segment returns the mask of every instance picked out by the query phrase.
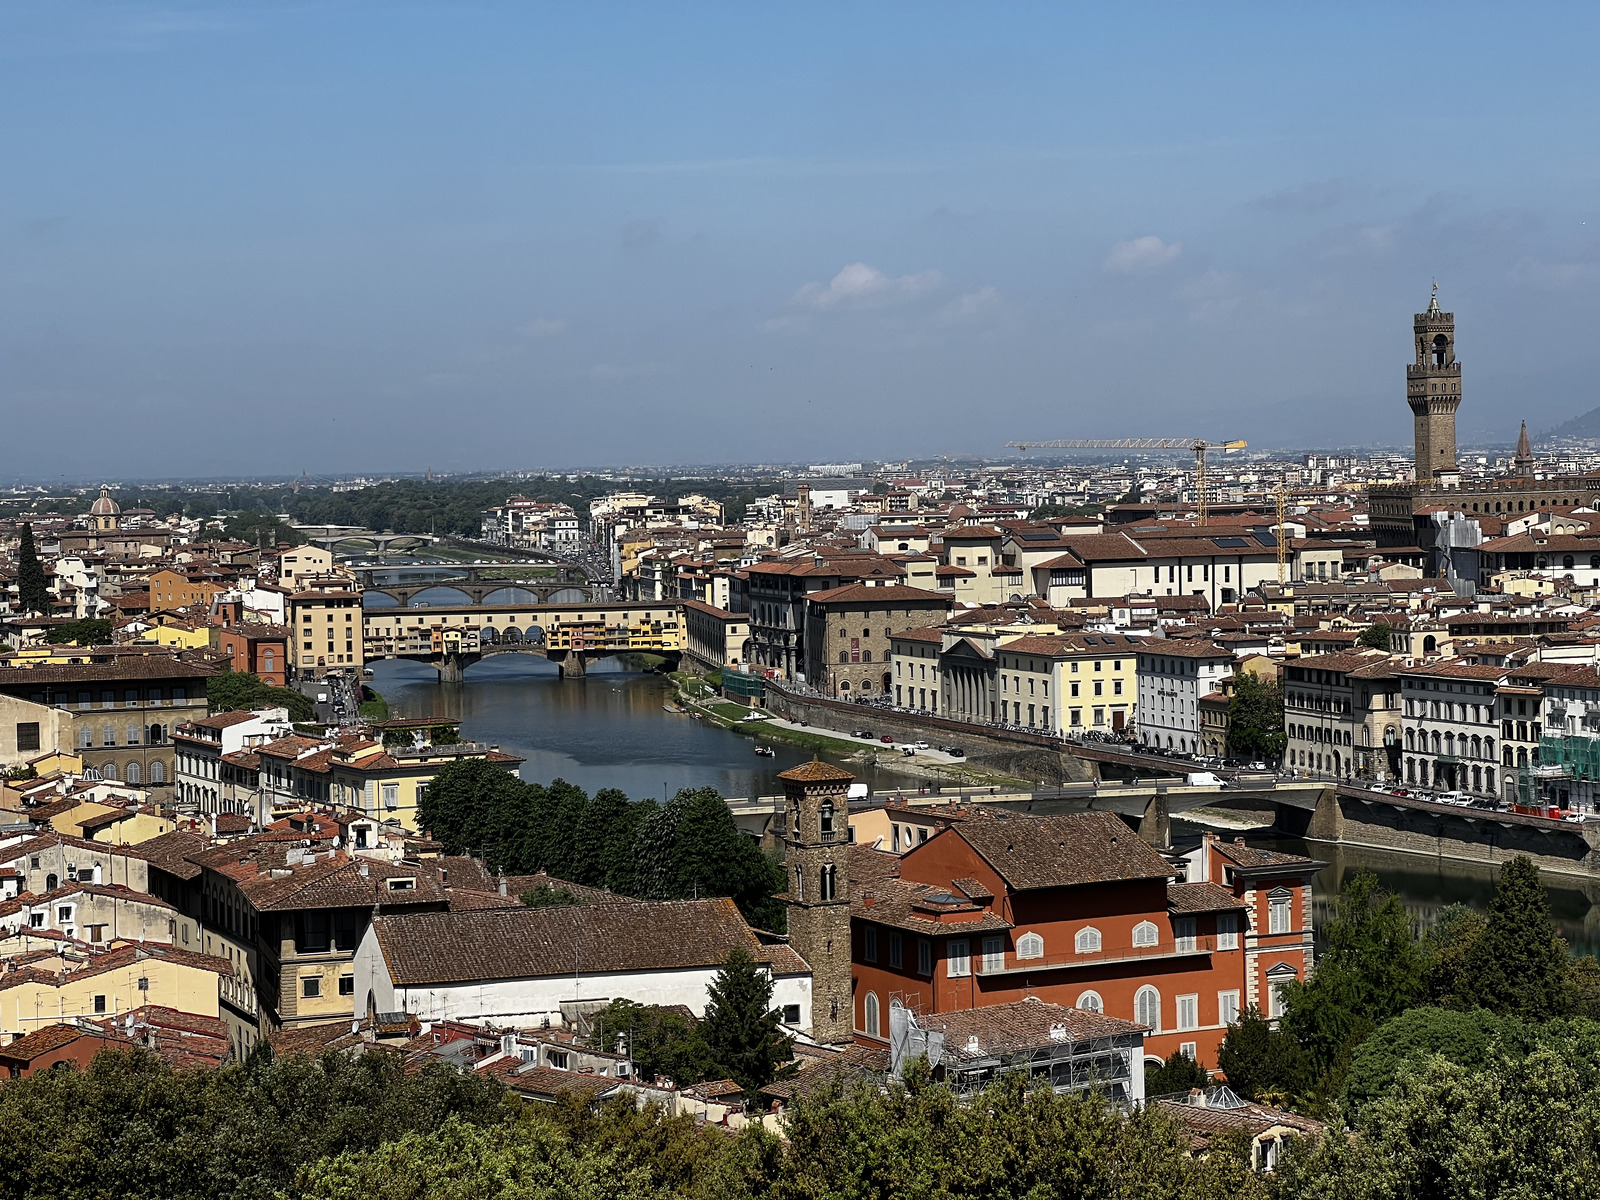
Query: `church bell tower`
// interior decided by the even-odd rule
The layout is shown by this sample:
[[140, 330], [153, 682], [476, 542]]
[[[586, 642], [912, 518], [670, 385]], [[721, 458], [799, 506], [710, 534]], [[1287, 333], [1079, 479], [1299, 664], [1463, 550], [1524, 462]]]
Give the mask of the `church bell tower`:
[[1455, 354], [1454, 313], [1442, 312], [1437, 304], [1437, 286], [1435, 282], [1427, 311], [1414, 316], [1415, 363], [1407, 365], [1407, 400], [1414, 417], [1416, 481], [1420, 487], [1436, 481], [1439, 475], [1457, 471], [1455, 417], [1461, 398], [1461, 368]]
[[787, 916], [790, 947], [812, 968], [811, 1033], [820, 1043], [835, 1044], [852, 1042], [854, 1026], [848, 824], [848, 791], [853, 775], [816, 759], [779, 774], [785, 789], [784, 836], [787, 875]]

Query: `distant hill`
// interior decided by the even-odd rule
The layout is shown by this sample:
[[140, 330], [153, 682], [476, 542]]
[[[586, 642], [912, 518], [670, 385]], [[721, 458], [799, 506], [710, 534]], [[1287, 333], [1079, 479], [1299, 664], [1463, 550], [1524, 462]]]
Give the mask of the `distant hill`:
[[1539, 435], [1539, 440], [1552, 437], [1589, 438], [1600, 438], [1600, 406]]

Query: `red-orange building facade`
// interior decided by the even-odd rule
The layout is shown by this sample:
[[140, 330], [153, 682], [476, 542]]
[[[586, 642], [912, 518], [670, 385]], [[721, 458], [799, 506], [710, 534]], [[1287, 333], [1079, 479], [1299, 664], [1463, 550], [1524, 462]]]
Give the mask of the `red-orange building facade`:
[[941, 1013], [1036, 997], [1043, 1001], [1094, 1010], [1149, 1026], [1146, 1055], [1163, 1058], [1182, 1048], [1211, 1068], [1229, 1022], [1252, 1004], [1272, 1013], [1272, 988], [1289, 978], [1305, 978], [1312, 966], [1310, 884], [1321, 863], [1208, 839], [1176, 866], [1111, 813], [1091, 812], [1051, 817], [1010, 816], [960, 822], [899, 857], [859, 846], [851, 856], [853, 995], [857, 1041], [885, 1041], [890, 1004], [897, 1001], [920, 1013]]

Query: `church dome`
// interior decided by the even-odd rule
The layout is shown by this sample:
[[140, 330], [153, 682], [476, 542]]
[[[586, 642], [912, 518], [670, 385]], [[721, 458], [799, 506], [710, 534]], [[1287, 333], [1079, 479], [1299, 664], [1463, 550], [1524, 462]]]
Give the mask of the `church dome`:
[[108, 487], [102, 486], [99, 497], [93, 504], [90, 511], [90, 516], [115, 516], [120, 515], [120, 507], [110, 495]]

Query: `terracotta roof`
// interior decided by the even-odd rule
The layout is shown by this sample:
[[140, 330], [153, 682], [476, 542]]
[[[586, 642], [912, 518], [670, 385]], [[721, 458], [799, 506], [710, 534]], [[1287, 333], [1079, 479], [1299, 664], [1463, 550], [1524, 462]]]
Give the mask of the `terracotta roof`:
[[790, 781], [802, 782], [850, 781], [856, 778], [850, 773], [814, 757], [812, 761], [779, 773], [778, 778]]
[[406, 986], [571, 975], [575, 972], [656, 971], [719, 966], [735, 946], [745, 948], [759, 961], [768, 961], [770, 948], [760, 945], [729, 898], [692, 901], [642, 902], [380, 916], [372, 926], [394, 984]]
[[[1136, 879], [1170, 878], [1174, 869], [1115, 814], [1101, 811], [990, 822], [968, 822], [954, 826], [942, 836], [957, 836], [967, 842], [1002, 878], [1012, 890], [1020, 891]], [[921, 850], [920, 846], [906, 857], [909, 862]]]
[[119, 657], [113, 662], [27, 667], [0, 667], [0, 689], [26, 688], [33, 685], [135, 679], [192, 679], [208, 677], [220, 673], [217, 669], [171, 655], [152, 654]]
[[510, 1063], [510, 1069], [494, 1072], [500, 1075], [507, 1087], [520, 1093], [541, 1098], [554, 1098], [565, 1093], [576, 1093], [593, 1098], [618, 1086], [622, 1081], [613, 1077], [562, 1070], [530, 1064], [519, 1066]]
[[102, 1042], [124, 1040], [112, 1036], [101, 1030], [87, 1030], [79, 1027], [62, 1024], [57, 1024], [40, 1028], [0, 1049], [0, 1057], [22, 1062], [29, 1062], [85, 1037]]
[[948, 607], [951, 603], [950, 598], [938, 592], [901, 585], [886, 585], [878, 586], [856, 583], [810, 594], [805, 598], [811, 604], [866, 603], [884, 606], [923, 603]]
[[1248, 870], [1302, 867], [1310, 869], [1327, 865], [1307, 857], [1251, 847], [1240, 838], [1231, 843], [1218, 841], [1217, 849], [1240, 868]]
[[1169, 883], [1167, 891], [1169, 912], [1196, 913], [1215, 912], [1249, 908], [1246, 903], [1218, 884], [1211, 882], [1177, 883]]
[[1216, 658], [1233, 659], [1232, 652], [1206, 639], [1180, 641], [1169, 638], [1162, 639], [1151, 639], [1144, 642], [1139, 648], [1141, 652], [1172, 657]]

